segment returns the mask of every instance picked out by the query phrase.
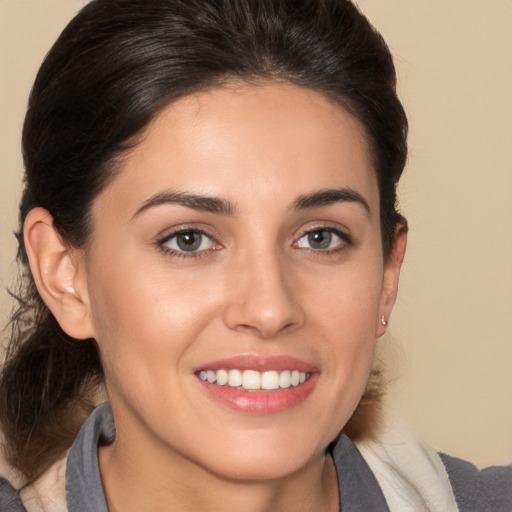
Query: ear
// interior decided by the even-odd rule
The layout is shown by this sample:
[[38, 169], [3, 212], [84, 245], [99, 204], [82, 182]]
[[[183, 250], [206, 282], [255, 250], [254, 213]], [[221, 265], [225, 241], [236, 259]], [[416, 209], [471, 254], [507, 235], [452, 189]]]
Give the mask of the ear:
[[407, 226], [406, 222], [402, 222], [397, 226], [392, 251], [385, 263], [384, 267], [383, 284], [381, 294], [377, 332], [377, 337], [382, 336], [386, 331], [387, 324], [397, 297], [399, 277], [401, 268], [405, 254], [407, 242]]
[[61, 327], [70, 337], [81, 339], [91, 338], [93, 334], [85, 275], [79, 272], [79, 268], [83, 265], [83, 253], [73, 250], [65, 244], [55, 229], [52, 217], [48, 211], [42, 208], [34, 208], [27, 215], [24, 225], [24, 242], [32, 274], [41, 297], [51, 311]]

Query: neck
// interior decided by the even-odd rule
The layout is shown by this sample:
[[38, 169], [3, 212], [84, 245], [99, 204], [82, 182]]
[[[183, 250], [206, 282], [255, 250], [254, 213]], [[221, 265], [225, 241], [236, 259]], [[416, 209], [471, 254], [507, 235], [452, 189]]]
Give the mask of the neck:
[[176, 459], [163, 450], [134, 450], [134, 446], [141, 447], [139, 443], [125, 444], [123, 437], [119, 435], [112, 445], [100, 448], [99, 455], [100, 469], [108, 506], [110, 512], [127, 512], [143, 510], [150, 512], [184, 512], [200, 510], [204, 512], [264, 512], [288, 511], [301, 512], [321, 510], [328, 512], [339, 512], [338, 480], [334, 463], [330, 456], [322, 454], [295, 473], [274, 479], [246, 481], [226, 478], [207, 470], [184, 458]]

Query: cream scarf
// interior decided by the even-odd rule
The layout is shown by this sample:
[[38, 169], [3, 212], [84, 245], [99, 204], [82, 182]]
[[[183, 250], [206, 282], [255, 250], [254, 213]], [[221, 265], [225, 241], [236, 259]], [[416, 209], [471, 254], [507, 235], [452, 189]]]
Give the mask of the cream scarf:
[[378, 439], [374, 441], [364, 441], [356, 443], [357, 447], [374, 474], [383, 492], [391, 512], [458, 512], [457, 506], [447, 472], [439, 455], [433, 448], [421, 441], [405, 426], [390, 413], [384, 419], [383, 427]]

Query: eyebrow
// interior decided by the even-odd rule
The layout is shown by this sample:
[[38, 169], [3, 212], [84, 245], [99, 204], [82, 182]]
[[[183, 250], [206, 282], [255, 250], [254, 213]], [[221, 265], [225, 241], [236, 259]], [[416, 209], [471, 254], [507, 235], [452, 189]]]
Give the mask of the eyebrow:
[[[236, 208], [234, 204], [225, 199], [182, 192], [167, 191], [156, 194], [147, 199], [133, 216], [134, 218], [150, 208], [166, 204], [176, 204], [196, 210], [217, 214], [233, 216], [236, 212]], [[327, 189], [301, 196], [292, 204], [292, 209], [297, 210], [306, 210], [338, 203], [349, 202], [355, 203], [361, 205], [370, 216], [372, 214], [368, 203], [364, 197], [355, 190], [347, 188], [340, 189]]]
[[336, 203], [350, 202], [358, 204], [364, 208], [368, 215], [371, 215], [371, 210], [367, 201], [361, 194], [354, 190], [349, 188], [342, 188], [340, 189], [327, 189], [318, 191], [311, 194], [300, 196], [293, 205], [293, 209], [300, 210], [310, 209], [330, 205]]
[[227, 200], [218, 198], [181, 192], [165, 191], [154, 195], [144, 202], [140, 208], [135, 212], [134, 217], [153, 207], [166, 204], [176, 204], [199, 211], [225, 215], [234, 215], [236, 211], [235, 206]]

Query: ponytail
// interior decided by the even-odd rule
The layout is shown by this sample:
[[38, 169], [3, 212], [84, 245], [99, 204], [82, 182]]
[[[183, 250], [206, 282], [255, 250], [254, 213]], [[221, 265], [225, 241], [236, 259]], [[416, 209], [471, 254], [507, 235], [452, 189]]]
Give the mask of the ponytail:
[[0, 376], [0, 426], [4, 435], [4, 457], [13, 468], [19, 471], [26, 482], [31, 481], [62, 455], [69, 448], [81, 425], [94, 407], [94, 400], [102, 380], [102, 371], [95, 340], [76, 340], [66, 335], [40, 297], [31, 276], [26, 276], [27, 286], [23, 297], [19, 296], [17, 309], [11, 317], [10, 330], [10, 342]]

